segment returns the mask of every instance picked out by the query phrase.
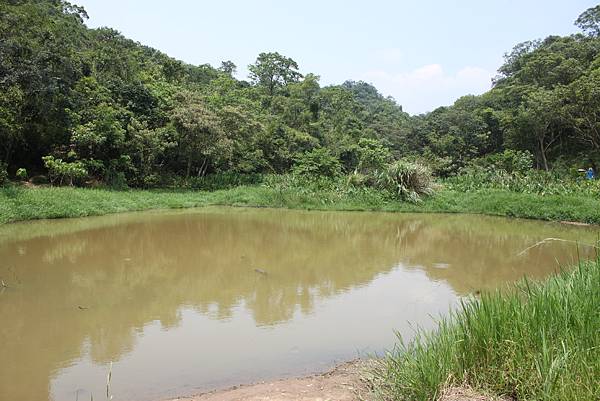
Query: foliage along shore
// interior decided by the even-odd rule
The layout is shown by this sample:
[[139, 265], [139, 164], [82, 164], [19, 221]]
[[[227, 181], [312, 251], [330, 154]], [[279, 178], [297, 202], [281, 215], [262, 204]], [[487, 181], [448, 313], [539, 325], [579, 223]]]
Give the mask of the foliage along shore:
[[63, 187], [31, 187], [16, 185], [0, 188], [0, 224], [26, 220], [91, 216], [130, 211], [199, 207], [213, 205], [284, 208], [315, 210], [326, 210], [446, 213], [472, 213], [545, 220], [600, 224], [600, 211], [597, 199], [581, 190], [544, 194], [485, 186], [479, 187], [471, 183], [465, 185], [475, 187], [467, 190], [458, 183], [444, 183], [434, 195], [425, 197], [417, 203], [399, 200], [388, 192], [373, 188], [352, 186], [343, 179], [334, 180], [306, 181], [300, 177], [286, 176], [273, 176], [260, 183], [215, 190], [121, 190]]
[[84, 8], [63, 0], [14, 0], [0, 2], [0, 184], [6, 177], [21, 179], [43, 175], [56, 184], [82, 185], [91, 180], [115, 187], [161, 187], [174, 180], [230, 172], [238, 174], [285, 174], [301, 169], [313, 159], [328, 167], [321, 174], [370, 169], [364, 163], [366, 154], [376, 155], [379, 162], [391, 163], [402, 158], [428, 166], [437, 178], [456, 175], [475, 160], [486, 160], [507, 151], [531, 156], [530, 168], [569, 171], [600, 165], [600, 5], [587, 9], [575, 21], [580, 33], [523, 42], [507, 53], [489, 91], [479, 96], [464, 96], [451, 105], [419, 116], [409, 116], [393, 98], [383, 96], [372, 84], [349, 80], [339, 85], [321, 86], [317, 74], [302, 71], [297, 61], [276, 52], [262, 52], [250, 66], [248, 79], [238, 79], [234, 63], [224, 60], [220, 66], [190, 65], [128, 38], [111, 28], [89, 29], [85, 23], [88, 16]]
[[129, 39], [110, 28], [88, 29], [86, 10], [65, 0], [14, 0], [0, 5], [0, 186], [12, 180], [121, 189], [29, 188], [12, 185], [0, 190], [0, 223], [39, 218], [75, 217], [154, 208], [180, 208], [215, 204], [313, 209], [483, 213], [507, 216], [600, 223], [596, 200], [600, 198], [600, 186], [577, 179], [578, 169], [600, 166], [600, 5], [587, 9], [574, 23], [582, 32], [521, 43], [508, 53], [489, 92], [478, 96], [463, 96], [452, 105], [418, 116], [409, 116], [394, 99], [381, 95], [371, 84], [353, 81], [322, 87], [316, 74], [301, 72], [297, 61], [275, 52], [261, 53], [249, 68], [248, 80], [237, 79], [233, 62], [225, 61], [217, 68], [207, 65], [192, 66]]

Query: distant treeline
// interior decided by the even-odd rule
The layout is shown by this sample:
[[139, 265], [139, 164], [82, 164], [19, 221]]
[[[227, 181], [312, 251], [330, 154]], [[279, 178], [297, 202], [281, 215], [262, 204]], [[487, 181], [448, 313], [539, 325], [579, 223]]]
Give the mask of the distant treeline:
[[236, 65], [226, 60], [217, 68], [207, 65], [193, 66], [174, 59], [158, 51], [128, 39], [110, 28], [88, 29], [84, 23], [88, 16], [83, 8], [61, 0], [5, 0], [0, 3], [0, 162], [11, 176], [47, 175], [53, 180], [72, 183], [94, 182], [141, 187], [159, 186], [214, 173], [284, 173], [307, 165], [318, 165], [308, 171], [332, 173], [352, 172], [370, 160], [417, 159], [429, 165], [438, 176], [454, 175], [474, 160], [484, 160], [496, 154], [529, 155], [536, 168], [600, 165], [600, 5], [586, 11], [575, 21], [583, 33], [564, 37], [554, 36], [517, 45], [507, 56], [490, 91], [480, 96], [465, 96], [449, 107], [441, 107], [426, 115], [410, 116], [391, 98], [384, 97], [369, 83], [348, 81], [340, 85], [320, 87], [318, 75], [300, 73], [297, 62], [277, 53], [261, 53], [251, 67], [248, 81], [235, 79]]

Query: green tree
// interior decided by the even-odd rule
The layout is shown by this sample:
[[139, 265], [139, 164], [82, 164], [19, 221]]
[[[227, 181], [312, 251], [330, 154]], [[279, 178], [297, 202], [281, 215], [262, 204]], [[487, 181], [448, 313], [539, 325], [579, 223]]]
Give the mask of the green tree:
[[231, 151], [230, 141], [226, 137], [216, 114], [209, 110], [201, 100], [189, 92], [183, 92], [178, 95], [178, 103], [171, 113], [171, 119], [175, 132], [175, 138], [177, 154], [185, 161], [185, 176], [187, 180], [193, 172], [198, 176], [204, 176], [209, 168], [215, 168], [219, 163], [227, 160]]
[[392, 157], [389, 148], [385, 147], [380, 141], [373, 139], [365, 138], [361, 138], [358, 143], [357, 149], [358, 153], [358, 163], [357, 170], [363, 173], [370, 173], [376, 171], [382, 171], [385, 165], [391, 161]]
[[228, 60], [229, 61], [222, 61], [219, 70], [230, 76], [233, 76], [236, 72], [237, 71], [237, 67], [233, 62]]
[[164, 128], [150, 129], [146, 123], [132, 119], [127, 128], [129, 140], [127, 144], [127, 152], [131, 157], [134, 174], [131, 178], [132, 182], [144, 187], [156, 185], [159, 180], [157, 173], [163, 167], [165, 150], [175, 145], [169, 142]]
[[266, 159], [260, 146], [259, 139], [265, 128], [261, 122], [249, 111], [240, 106], [225, 106], [217, 112], [222, 127], [231, 144], [231, 160], [229, 164], [229, 168], [238, 173], [249, 173], [260, 172], [268, 170], [268, 164]]
[[2, 159], [6, 163], [11, 163], [12, 156], [16, 148], [23, 140], [23, 133], [22, 128], [23, 120], [22, 111], [24, 100], [24, 95], [18, 86], [10, 86], [4, 91], [0, 91], [0, 142], [2, 145], [2, 154], [0, 154], [0, 162]]
[[330, 151], [324, 148], [317, 148], [308, 152], [300, 154], [296, 158], [293, 171], [297, 174], [309, 177], [318, 177], [322, 176], [327, 177], [334, 177], [340, 174], [341, 170], [341, 166], [338, 159], [332, 155]]
[[514, 146], [531, 149], [536, 156], [539, 166], [546, 170], [550, 167], [548, 159], [549, 153], [554, 145], [558, 142], [561, 136], [561, 123], [563, 120], [561, 105], [561, 92], [539, 89], [535, 89], [526, 95], [524, 101], [514, 112], [510, 117], [506, 118], [505, 123], [508, 130], [508, 142]]
[[584, 31], [588, 35], [596, 37], [600, 35], [600, 5], [590, 8], [585, 11], [579, 16], [574, 24]]
[[52, 156], [46, 156], [42, 158], [45, 166], [49, 172], [50, 180], [53, 184], [58, 180], [59, 185], [62, 185], [66, 179], [71, 187], [74, 183], [74, 182], [85, 178], [88, 174], [83, 163], [79, 161], [73, 162], [66, 162], [61, 159], [57, 159]]
[[297, 82], [302, 76], [298, 70], [298, 64], [292, 59], [284, 56], [275, 51], [268, 53], [260, 53], [254, 64], [248, 66], [250, 73], [249, 77], [253, 83], [263, 88], [268, 96], [272, 96], [281, 88], [293, 82]]
[[564, 107], [570, 122], [576, 133], [576, 138], [596, 151], [600, 151], [600, 67], [576, 80], [569, 87], [567, 98], [569, 100]]

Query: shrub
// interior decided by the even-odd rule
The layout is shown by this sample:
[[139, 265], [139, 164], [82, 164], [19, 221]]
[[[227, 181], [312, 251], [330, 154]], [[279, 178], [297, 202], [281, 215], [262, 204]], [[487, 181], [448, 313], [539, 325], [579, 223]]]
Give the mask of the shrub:
[[388, 165], [382, 172], [377, 175], [377, 186], [388, 191], [402, 199], [412, 202], [419, 202], [422, 196], [434, 194], [434, 184], [431, 172], [426, 166], [416, 162], [411, 162], [404, 160], [399, 160]]
[[45, 166], [48, 170], [51, 183], [55, 183], [58, 180], [59, 185], [62, 185], [65, 180], [68, 181], [69, 185], [73, 185], [76, 182], [83, 180], [89, 174], [81, 161], [73, 162], [65, 162], [61, 159], [56, 159], [52, 156], [46, 156], [42, 158]]
[[110, 188], [122, 190], [123, 189], [127, 189], [129, 183], [127, 177], [126, 172], [133, 172], [133, 167], [130, 156], [126, 155], [122, 155], [117, 158], [109, 160], [104, 171], [104, 181]]
[[36, 175], [31, 177], [30, 182], [35, 185], [41, 185], [48, 184], [49, 182], [48, 177], [47, 177], [43, 175]]
[[152, 173], [150, 174], [144, 175], [141, 179], [141, 181], [142, 187], [147, 188], [154, 188], [160, 185], [160, 176], [157, 174]]
[[355, 171], [349, 175], [347, 183], [355, 187], [367, 187], [372, 186], [373, 182], [372, 176], [360, 173], [361, 172]]
[[375, 139], [361, 138], [358, 144], [358, 165], [357, 169], [359, 172], [366, 173], [377, 171], [381, 171], [392, 158], [389, 149], [385, 147], [382, 143]]
[[191, 177], [188, 184], [191, 188], [201, 190], [212, 191], [232, 188], [240, 186], [255, 185], [262, 182], [263, 176], [259, 174], [242, 174], [234, 172], [223, 172], [219, 173], [213, 174], [201, 177]]
[[8, 178], [7, 165], [1, 162], [0, 163], [0, 186], [3, 186], [7, 184], [8, 182]]
[[511, 173], [525, 173], [532, 169], [533, 165], [533, 155], [528, 151], [522, 151], [508, 149], [501, 153], [491, 154], [473, 161], [473, 165], [489, 169], [502, 170]]
[[433, 174], [437, 177], [448, 177], [456, 174], [462, 166], [456, 161], [452, 157], [446, 156], [440, 156], [433, 154], [430, 150], [426, 148], [420, 158], [431, 170]]
[[16, 172], [15, 177], [16, 175], [16, 178], [22, 181], [26, 181], [28, 178], [28, 174], [26, 169], [24, 168], [19, 168]]
[[120, 171], [117, 171], [109, 169], [105, 179], [106, 184], [112, 189], [123, 190], [128, 188], [128, 182], [125, 173]]
[[328, 149], [324, 148], [318, 148], [308, 152], [304, 153], [297, 157], [293, 169], [293, 173], [298, 175], [310, 177], [335, 177], [339, 175], [341, 171], [341, 166], [339, 160], [330, 153]]

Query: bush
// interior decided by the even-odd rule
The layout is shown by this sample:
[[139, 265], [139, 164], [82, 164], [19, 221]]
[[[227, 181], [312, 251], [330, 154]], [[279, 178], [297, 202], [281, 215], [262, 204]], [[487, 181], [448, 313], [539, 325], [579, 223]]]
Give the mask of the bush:
[[19, 168], [16, 172], [15, 177], [16, 175], [16, 178], [22, 181], [26, 181], [28, 178], [28, 174], [26, 169], [24, 168]]
[[357, 171], [364, 173], [368, 173], [376, 171], [381, 171], [391, 159], [391, 154], [389, 149], [385, 147], [382, 143], [375, 139], [361, 138], [358, 144], [358, 162]]
[[489, 169], [498, 170], [502, 170], [508, 173], [520, 173], [524, 174], [533, 168], [533, 155], [528, 151], [522, 151], [508, 149], [501, 153], [491, 154], [473, 161], [473, 165]]
[[79, 161], [75, 162], [65, 162], [61, 159], [56, 159], [52, 156], [46, 156], [42, 158], [45, 166], [48, 170], [51, 183], [55, 183], [58, 180], [59, 185], [62, 185], [65, 180], [72, 186], [75, 182], [79, 182], [86, 178], [88, 174], [87, 170], [85, 168], [83, 163]]
[[416, 162], [409, 162], [405, 160], [400, 160], [388, 165], [382, 172], [377, 175], [377, 185], [381, 188], [386, 190], [403, 200], [414, 202], [419, 202], [422, 196], [431, 195], [434, 191], [434, 181], [430, 170], [425, 166]]
[[308, 152], [304, 153], [297, 157], [293, 169], [293, 174], [310, 177], [335, 177], [340, 175], [341, 171], [341, 166], [339, 160], [330, 153], [328, 149], [324, 148], [318, 148]]
[[160, 176], [157, 174], [150, 173], [152, 174], [148, 174], [141, 177], [141, 184], [143, 188], [154, 188], [160, 185]]
[[120, 171], [109, 170], [105, 178], [106, 183], [110, 188], [118, 190], [124, 190], [128, 188], [128, 182], [125, 173]]
[[348, 177], [348, 184], [355, 187], [368, 187], [373, 186], [374, 183], [372, 175], [363, 174], [357, 171], [352, 172]]
[[3, 186], [7, 184], [8, 182], [8, 178], [7, 165], [4, 163], [0, 162], [0, 186]]
[[421, 155], [420, 160], [428, 166], [436, 177], [448, 177], [456, 174], [463, 165], [460, 164], [451, 157], [447, 156], [439, 156], [432, 153], [429, 149], [425, 149], [422, 156]]
[[47, 177], [43, 175], [36, 175], [31, 177], [30, 182], [35, 185], [44, 185], [49, 183], [48, 177]]
[[200, 177], [191, 177], [188, 184], [191, 188], [199, 190], [212, 191], [223, 189], [227, 189], [235, 187], [260, 184], [263, 180], [263, 176], [259, 174], [243, 174], [232, 172], [223, 172]]

